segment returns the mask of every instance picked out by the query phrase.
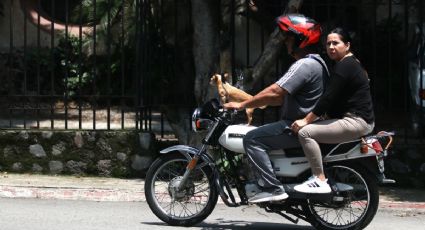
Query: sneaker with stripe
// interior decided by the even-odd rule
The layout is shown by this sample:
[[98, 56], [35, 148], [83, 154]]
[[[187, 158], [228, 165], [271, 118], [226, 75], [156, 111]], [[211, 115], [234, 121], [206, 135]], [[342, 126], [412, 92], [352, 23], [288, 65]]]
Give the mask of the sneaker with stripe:
[[315, 176], [313, 176], [308, 179], [308, 180], [301, 184], [294, 187], [295, 190], [299, 192], [306, 193], [316, 193], [320, 194], [325, 193], [329, 193], [331, 192], [331, 188], [327, 182], [327, 179], [324, 181]]
[[264, 188], [263, 190], [252, 197], [248, 199], [248, 202], [253, 203], [270, 202], [274, 202], [283, 200], [289, 197], [288, 196], [288, 195], [283, 188], [284, 187], [280, 187], [278, 188], [272, 188], [266, 189]]

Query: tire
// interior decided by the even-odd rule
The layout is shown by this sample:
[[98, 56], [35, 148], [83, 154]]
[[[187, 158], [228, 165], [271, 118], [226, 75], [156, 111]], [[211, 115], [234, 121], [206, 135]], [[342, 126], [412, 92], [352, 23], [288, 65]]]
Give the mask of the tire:
[[326, 174], [329, 181], [333, 180], [336, 183], [340, 183], [347, 184], [353, 187], [353, 190], [346, 192], [341, 192], [340, 196], [344, 197], [344, 201], [333, 201], [329, 203], [317, 202], [310, 200], [307, 201], [307, 205], [303, 206], [304, 211], [310, 223], [317, 229], [346, 229], [353, 230], [365, 228], [372, 220], [377, 212], [379, 201], [379, 192], [376, 180], [364, 170], [360, 169], [355, 169], [349, 166], [335, 165], [326, 169]]
[[145, 195], [147, 203], [154, 214], [160, 219], [170, 225], [179, 226], [192, 226], [202, 221], [211, 214], [218, 200], [218, 193], [214, 183], [211, 168], [207, 165], [201, 168], [197, 167], [192, 171], [191, 176], [187, 182], [183, 191], [177, 192], [173, 189], [178, 184], [186, 169], [188, 161], [185, 157], [180, 154], [167, 154], [154, 161], [147, 173], [145, 181]]

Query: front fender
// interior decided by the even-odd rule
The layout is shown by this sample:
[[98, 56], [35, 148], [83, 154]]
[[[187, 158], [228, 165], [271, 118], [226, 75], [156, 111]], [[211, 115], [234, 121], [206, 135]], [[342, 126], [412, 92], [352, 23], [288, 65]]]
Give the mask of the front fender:
[[[176, 145], [164, 149], [160, 151], [161, 154], [165, 154], [176, 151], [180, 152], [183, 155], [190, 161], [192, 159], [192, 155], [200, 154], [199, 153], [199, 149], [185, 145]], [[212, 164], [214, 163], [213, 159], [207, 154], [203, 154], [202, 153], [201, 158], [205, 163]]]

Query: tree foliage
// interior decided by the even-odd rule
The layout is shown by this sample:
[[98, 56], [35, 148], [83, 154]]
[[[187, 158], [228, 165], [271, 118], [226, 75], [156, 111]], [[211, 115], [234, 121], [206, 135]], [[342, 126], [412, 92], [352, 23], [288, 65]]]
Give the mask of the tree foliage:
[[[240, 15], [256, 22], [273, 31], [263, 53], [253, 67], [243, 70], [246, 76], [245, 89], [250, 89], [266, 75], [275, 62], [283, 44], [283, 39], [278, 30], [273, 26], [274, 18], [270, 13], [271, 7], [263, 2], [252, 0], [247, 1], [243, 0], [191, 0], [175, 1], [153, 0], [149, 1], [127, 0], [82, 0], [81, 5], [74, 9], [73, 21], [84, 21], [96, 31], [87, 35], [89, 39], [85, 39], [84, 48], [98, 55], [104, 53], [106, 48], [110, 53], [121, 52], [123, 48], [135, 51], [129, 55], [143, 55], [139, 52], [145, 52], [149, 54], [145, 63], [147, 71], [144, 83], [148, 85], [151, 94], [162, 94], [155, 97], [163, 100], [156, 101], [163, 105], [163, 110], [175, 132], [182, 142], [190, 142], [189, 123], [185, 118], [193, 107], [201, 104], [215, 96], [215, 91], [209, 84], [210, 75], [221, 71], [232, 72], [232, 61], [231, 56], [233, 19], [234, 15]], [[289, 1], [288, 7], [282, 6], [279, 14], [284, 13], [285, 8], [290, 12], [297, 11], [302, 1]], [[92, 49], [96, 43], [96, 50]], [[142, 49], [137, 45], [144, 45]]]

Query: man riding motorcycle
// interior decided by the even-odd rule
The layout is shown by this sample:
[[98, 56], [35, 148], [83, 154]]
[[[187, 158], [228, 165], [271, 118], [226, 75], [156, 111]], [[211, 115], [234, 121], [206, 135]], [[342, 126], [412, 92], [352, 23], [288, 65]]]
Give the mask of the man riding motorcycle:
[[[255, 203], [269, 213], [275, 213], [295, 223], [300, 219], [310, 223], [315, 229], [353, 230], [365, 228], [373, 219], [379, 207], [379, 183], [395, 183], [384, 176], [384, 160], [392, 143], [393, 133], [384, 131], [347, 142], [330, 145], [323, 145], [323, 166], [331, 187], [331, 193], [321, 194], [309, 194], [295, 191], [295, 186], [308, 178], [310, 166], [295, 135], [292, 137], [290, 126], [293, 120], [303, 117], [314, 107], [323, 91], [328, 74], [325, 62], [314, 52], [314, 46], [319, 42], [320, 28], [313, 20], [300, 15], [286, 15], [278, 18], [278, 24], [287, 39], [286, 44], [289, 54], [298, 59], [279, 80], [252, 98], [241, 103], [228, 103], [223, 106], [229, 109], [255, 108], [265, 105], [282, 105], [282, 120], [259, 127], [242, 124], [235, 124], [235, 111], [223, 109], [218, 100], [212, 99], [194, 110], [191, 118], [193, 130], [204, 136], [200, 146], [175, 145], [161, 150], [160, 155], [151, 165], [146, 175], [144, 190], [147, 203], [155, 215], [167, 224], [181, 226], [190, 226], [199, 223], [209, 216], [214, 209], [219, 197], [228, 208]], [[248, 165], [257, 175], [258, 183], [252, 183], [252, 175]]]
[[283, 15], [277, 19], [278, 25], [285, 37], [285, 43], [288, 53], [297, 60], [280, 79], [257, 94], [253, 98], [240, 103], [236, 102], [227, 103], [223, 105], [224, 108], [241, 110], [247, 108], [256, 108], [269, 105], [272, 106], [281, 106], [281, 120], [276, 122], [264, 125], [247, 133], [243, 140], [245, 150], [247, 154], [251, 167], [258, 178], [257, 185], [261, 191], [249, 199], [249, 202], [254, 203], [283, 200], [288, 197], [281, 183], [276, 177], [273, 170], [268, 153], [272, 150], [295, 147], [300, 146], [297, 137], [291, 134], [290, 127], [294, 120], [302, 118], [311, 111], [322, 94], [326, 80], [329, 76], [326, 65], [322, 58], [317, 54], [317, 47], [320, 39], [321, 31], [320, 25], [310, 18], [297, 14]]

